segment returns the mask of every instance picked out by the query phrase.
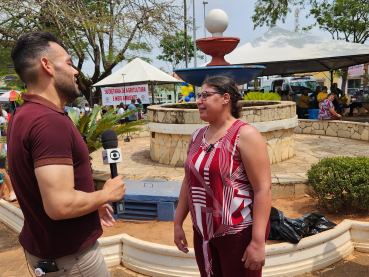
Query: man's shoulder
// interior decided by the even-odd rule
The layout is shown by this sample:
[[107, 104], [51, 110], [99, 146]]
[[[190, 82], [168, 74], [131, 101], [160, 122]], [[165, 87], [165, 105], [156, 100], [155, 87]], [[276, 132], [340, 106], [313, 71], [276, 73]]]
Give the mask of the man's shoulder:
[[14, 117], [14, 122], [20, 123], [20, 121], [25, 123], [30, 127], [40, 122], [42, 126], [46, 122], [48, 122], [51, 124], [63, 124], [62, 122], [68, 123], [67, 119], [67, 115], [57, 112], [45, 106], [35, 103], [29, 102], [20, 106], [16, 111]]

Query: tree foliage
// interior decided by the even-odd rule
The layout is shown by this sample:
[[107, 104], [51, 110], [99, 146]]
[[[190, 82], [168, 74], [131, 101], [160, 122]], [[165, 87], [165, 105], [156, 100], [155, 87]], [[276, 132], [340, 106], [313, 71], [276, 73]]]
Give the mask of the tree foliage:
[[[1, 0], [0, 5], [0, 48], [4, 42], [14, 44], [20, 35], [32, 31], [49, 31], [58, 36], [63, 47], [67, 50], [75, 62], [74, 66], [79, 72], [78, 82], [79, 88], [84, 95], [89, 99], [89, 89], [92, 84], [110, 75], [114, 67], [121, 61], [129, 61], [138, 56], [145, 59], [144, 55], [151, 51], [152, 44], [155, 40], [160, 39], [165, 35], [178, 29], [178, 23], [182, 21], [181, 7], [177, 5], [175, 0], [40, 0], [22, 1], [12, 0]], [[88, 59], [94, 63], [93, 76], [87, 76], [83, 71], [83, 66]]]
[[[156, 57], [157, 59], [165, 61], [171, 63], [173, 69], [179, 68], [184, 66], [185, 62], [185, 33], [183, 32], [176, 31], [175, 35], [169, 34], [164, 36], [160, 43], [159, 47], [161, 48], [162, 54]], [[194, 43], [191, 36], [187, 35], [187, 43], [188, 61], [190, 62], [193, 57], [194, 59]], [[198, 58], [202, 59], [205, 57], [202, 55], [197, 55]], [[197, 51], [199, 51], [199, 49], [196, 45]]]
[[[333, 39], [356, 43], [364, 44], [369, 37], [369, 0], [283, 0], [258, 0], [255, 5], [254, 14], [252, 17], [254, 24], [254, 28], [265, 25], [274, 27], [279, 19], [284, 23], [287, 15], [291, 11], [291, 7], [298, 4], [304, 8], [310, 7], [308, 16], [314, 17], [316, 23], [304, 27], [303, 31], [310, 31], [314, 26], [318, 26], [321, 30], [329, 32]], [[343, 78], [342, 87], [345, 88], [348, 74], [348, 68], [343, 68], [340, 72], [336, 72], [336, 75], [340, 75]]]
[[254, 13], [251, 18], [254, 23], [254, 29], [257, 27], [261, 27], [265, 25], [271, 27], [275, 26], [277, 21], [280, 20], [284, 23], [287, 16], [292, 10], [291, 7], [295, 5], [300, 5], [300, 6], [305, 4], [305, 2], [311, 2], [308, 0], [257, 0], [254, 7]]
[[317, 22], [303, 29], [307, 31], [316, 25], [322, 30], [331, 33], [333, 38], [339, 40], [345, 40], [348, 42], [363, 43], [369, 38], [369, 2], [366, 0], [283, 0], [258, 0], [255, 5], [254, 12], [252, 19], [254, 23], [254, 28], [265, 25], [270, 27], [275, 26], [279, 19], [284, 23], [288, 13], [292, 11], [291, 7], [297, 5], [310, 8], [308, 16], [312, 16]]

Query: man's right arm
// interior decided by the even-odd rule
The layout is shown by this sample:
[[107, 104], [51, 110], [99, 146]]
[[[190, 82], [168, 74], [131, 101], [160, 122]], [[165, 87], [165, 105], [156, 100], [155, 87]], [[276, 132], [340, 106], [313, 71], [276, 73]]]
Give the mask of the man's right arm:
[[45, 165], [47, 166], [36, 167], [35, 172], [42, 198], [43, 203], [46, 214], [53, 220], [59, 220], [79, 217], [90, 213], [96, 210], [104, 204], [121, 200], [125, 194], [125, 187], [121, 175], [113, 179], [109, 179], [105, 184], [102, 190], [90, 193], [79, 191], [74, 189], [74, 175], [73, 166], [67, 165]]

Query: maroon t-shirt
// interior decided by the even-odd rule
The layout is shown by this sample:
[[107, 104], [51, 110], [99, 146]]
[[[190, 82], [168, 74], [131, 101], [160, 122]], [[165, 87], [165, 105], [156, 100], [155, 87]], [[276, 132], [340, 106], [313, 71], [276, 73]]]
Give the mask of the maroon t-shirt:
[[94, 187], [89, 160], [89, 151], [82, 137], [68, 116], [57, 106], [43, 97], [33, 94], [23, 94], [22, 98], [24, 102], [16, 111], [15, 115], [11, 117], [8, 128], [8, 158], [9, 174], [22, 211], [24, 215], [24, 225], [19, 237], [20, 244], [31, 254], [44, 259], [54, 259], [78, 252], [96, 241], [102, 235], [102, 229], [97, 211], [77, 218], [61, 220], [52, 220], [45, 212], [37, 180], [35, 174], [35, 168], [48, 165], [73, 165], [75, 190], [87, 192], [94, 192]]

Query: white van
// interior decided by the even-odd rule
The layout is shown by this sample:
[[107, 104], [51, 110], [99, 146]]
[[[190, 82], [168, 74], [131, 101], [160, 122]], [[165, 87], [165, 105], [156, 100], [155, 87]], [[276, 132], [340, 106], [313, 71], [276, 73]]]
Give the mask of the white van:
[[[299, 97], [302, 93], [305, 88], [308, 89], [309, 95], [316, 90], [316, 87], [320, 85], [318, 83], [313, 76], [305, 75], [299, 75], [301, 76], [284, 77], [280, 77], [267, 80], [263, 81], [261, 88], [264, 89], [264, 92], [268, 92], [272, 91], [277, 92], [278, 89], [285, 90], [290, 90], [290, 95], [294, 95], [290, 99], [297, 102]], [[296, 93], [298, 97], [293, 97]]]

